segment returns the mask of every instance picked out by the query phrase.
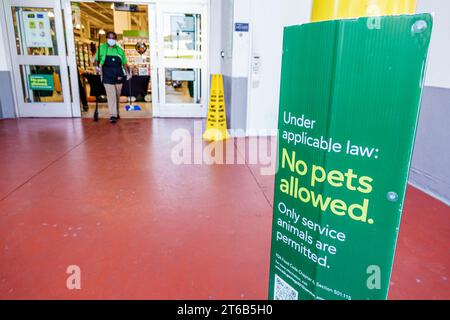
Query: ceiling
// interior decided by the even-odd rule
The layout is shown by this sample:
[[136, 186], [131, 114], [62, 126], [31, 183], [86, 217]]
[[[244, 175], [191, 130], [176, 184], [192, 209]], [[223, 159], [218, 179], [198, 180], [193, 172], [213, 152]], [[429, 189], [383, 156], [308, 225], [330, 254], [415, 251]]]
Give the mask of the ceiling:
[[[114, 11], [112, 8], [113, 3], [109, 2], [91, 2], [87, 3], [79, 2], [80, 9], [82, 18], [88, 20], [93, 27], [97, 28], [110, 29], [114, 22]], [[132, 13], [131, 17], [132, 19], [132, 23], [138, 25], [137, 15], [147, 15], [147, 6], [138, 6], [139, 12]]]

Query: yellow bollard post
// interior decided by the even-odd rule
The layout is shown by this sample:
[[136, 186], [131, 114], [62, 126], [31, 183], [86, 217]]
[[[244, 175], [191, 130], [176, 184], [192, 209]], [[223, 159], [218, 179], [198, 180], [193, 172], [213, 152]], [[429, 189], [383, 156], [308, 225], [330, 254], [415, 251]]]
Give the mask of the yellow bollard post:
[[416, 10], [416, 0], [314, 0], [312, 9], [311, 20], [313, 22], [328, 20], [351, 18], [386, 15], [403, 14], [413, 14]]
[[209, 141], [220, 141], [228, 139], [227, 123], [225, 107], [225, 102], [223, 82], [223, 76], [219, 74], [212, 75], [212, 82], [210, 96], [210, 100], [208, 112], [206, 125], [206, 129], [203, 135], [203, 139]]

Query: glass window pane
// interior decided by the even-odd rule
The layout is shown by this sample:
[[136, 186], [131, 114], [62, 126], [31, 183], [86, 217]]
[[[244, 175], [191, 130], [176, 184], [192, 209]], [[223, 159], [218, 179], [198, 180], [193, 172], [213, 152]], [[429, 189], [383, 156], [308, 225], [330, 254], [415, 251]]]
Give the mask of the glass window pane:
[[201, 99], [201, 74], [200, 69], [182, 69], [168, 68], [165, 73], [166, 93], [166, 103], [176, 103], [180, 104], [193, 103], [200, 103]]
[[45, 103], [64, 102], [61, 84], [60, 71], [59, 66], [47, 66], [25, 65], [21, 65], [20, 70], [23, 93], [25, 103]]
[[12, 7], [12, 12], [16, 43], [17, 53], [23, 55], [58, 55], [56, 35], [55, 21], [53, 9], [43, 8]]
[[201, 14], [196, 14], [166, 13], [164, 16], [164, 52], [165, 58], [174, 59], [201, 59]]

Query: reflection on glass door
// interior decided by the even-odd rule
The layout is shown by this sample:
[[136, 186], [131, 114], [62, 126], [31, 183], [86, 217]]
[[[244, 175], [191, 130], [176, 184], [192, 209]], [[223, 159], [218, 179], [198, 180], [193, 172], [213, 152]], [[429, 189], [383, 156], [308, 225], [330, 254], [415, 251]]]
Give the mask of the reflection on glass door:
[[205, 93], [208, 85], [207, 78], [206, 29], [206, 6], [200, 5], [172, 5], [159, 5], [157, 18], [159, 31], [158, 47], [163, 49], [159, 51], [159, 90], [160, 104], [158, 110], [158, 115], [164, 117], [204, 117], [206, 113]]
[[164, 57], [167, 59], [201, 59], [201, 14], [164, 13]]
[[19, 112], [20, 117], [71, 117], [70, 93], [67, 66], [65, 59], [65, 51], [60, 3], [58, 0], [42, 0], [38, 1], [26, 0], [6, 0], [5, 7], [12, 58], [16, 93]]
[[165, 79], [166, 86], [165, 93], [165, 100], [167, 104], [201, 104], [201, 69], [166, 68], [165, 71], [166, 76]]

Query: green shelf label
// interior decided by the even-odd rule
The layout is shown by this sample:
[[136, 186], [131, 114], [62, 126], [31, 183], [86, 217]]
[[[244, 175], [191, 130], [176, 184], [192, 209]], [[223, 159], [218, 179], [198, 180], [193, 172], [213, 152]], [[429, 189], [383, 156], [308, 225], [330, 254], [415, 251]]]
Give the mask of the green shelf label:
[[147, 38], [149, 37], [149, 33], [147, 31], [139, 30], [124, 30], [123, 32], [123, 36], [130, 37], [138, 37]]
[[432, 17], [428, 14], [418, 14], [328, 21], [285, 28], [280, 99], [278, 169], [275, 179], [275, 189], [269, 289], [269, 299], [387, 299], [396, 244], [401, 218], [420, 106], [428, 48], [432, 29]]

